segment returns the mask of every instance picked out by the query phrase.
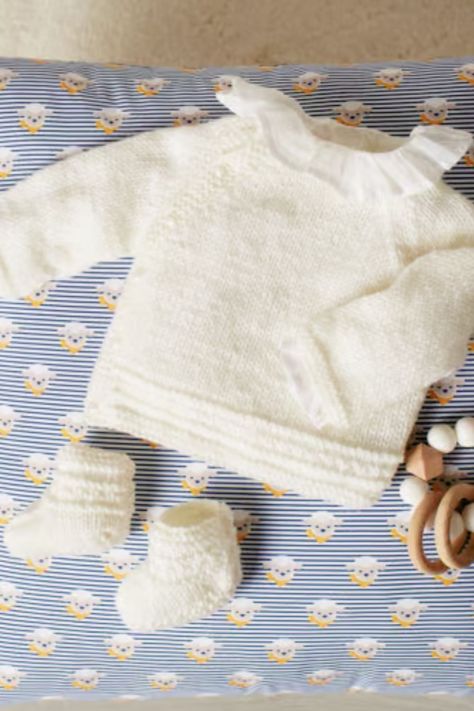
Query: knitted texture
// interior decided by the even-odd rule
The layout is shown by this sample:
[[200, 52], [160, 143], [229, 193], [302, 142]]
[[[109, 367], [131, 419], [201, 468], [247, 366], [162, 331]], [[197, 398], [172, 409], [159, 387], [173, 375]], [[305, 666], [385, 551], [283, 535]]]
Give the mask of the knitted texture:
[[[421, 387], [428, 388], [442, 373], [447, 374], [462, 366], [466, 353], [466, 340], [474, 325], [474, 248], [461, 248], [435, 251], [418, 258], [407, 267], [390, 287], [327, 311], [310, 323], [295, 340], [302, 349], [298, 362], [311, 379], [312, 407], [318, 411], [316, 418], [321, 426], [328, 422], [349, 425], [360, 406], [374, 412], [389, 407], [394, 407]], [[393, 389], [386, 386], [398, 371], [401, 379]], [[470, 275], [467, 281], [458, 282], [459, 273]], [[436, 330], [436, 339], [424, 337], [432, 330]], [[407, 333], [414, 335], [413, 343], [406, 344]], [[455, 313], [456, 327], [450, 325]], [[449, 347], [442, 341], [449, 338]], [[386, 332], [389, 323], [390, 337]]]
[[226, 504], [209, 500], [185, 503], [166, 510], [152, 527], [149, 533], [149, 548], [147, 560], [131, 572], [120, 586], [117, 596], [117, 606], [125, 624], [135, 632], [151, 632], [155, 630], [183, 625], [209, 615], [229, 601], [241, 579], [240, 553], [231, 511]]
[[127, 455], [89, 447], [85, 445], [67, 445], [60, 450], [57, 457], [57, 468], [53, 481], [39, 501], [34, 503], [24, 512], [15, 517], [5, 530], [4, 542], [11, 554], [25, 559], [40, 556], [99, 554], [123, 542], [128, 535], [134, 507], [134, 464]]
[[295, 101], [279, 92], [235, 79], [230, 89], [217, 95], [236, 115], [198, 126], [161, 129], [71, 157], [22, 182], [0, 199], [0, 293], [10, 297], [25, 294], [42, 281], [74, 273], [100, 260], [134, 254], [135, 261], [92, 378], [85, 407], [89, 424], [130, 433], [284, 489], [357, 507], [375, 503], [395, 472], [428, 385], [459, 364], [473, 323], [474, 206], [439, 179], [465, 153], [472, 137], [468, 133], [441, 126], [417, 127], [405, 140], [370, 129], [344, 127], [331, 119], [307, 117]]

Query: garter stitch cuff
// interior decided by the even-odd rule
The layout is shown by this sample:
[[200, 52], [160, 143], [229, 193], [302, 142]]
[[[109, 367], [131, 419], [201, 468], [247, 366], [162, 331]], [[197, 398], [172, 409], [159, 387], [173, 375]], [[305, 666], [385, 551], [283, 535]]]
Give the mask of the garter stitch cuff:
[[62, 447], [56, 458], [57, 468], [52, 482], [41, 498], [16, 517], [6, 528], [4, 541], [11, 554], [23, 558], [39, 556], [100, 554], [112, 547], [121, 544], [128, 535], [134, 507], [134, 464], [126, 454], [93, 448], [79, 443]]
[[125, 624], [134, 632], [150, 632], [160, 629], [180, 626], [209, 615], [221, 607], [232, 598], [241, 578], [240, 552], [233, 521], [232, 512], [226, 504], [205, 499], [200, 501], [185, 503], [166, 510], [149, 531], [149, 548], [147, 560], [131, 572], [120, 586], [117, 596], [117, 607]]

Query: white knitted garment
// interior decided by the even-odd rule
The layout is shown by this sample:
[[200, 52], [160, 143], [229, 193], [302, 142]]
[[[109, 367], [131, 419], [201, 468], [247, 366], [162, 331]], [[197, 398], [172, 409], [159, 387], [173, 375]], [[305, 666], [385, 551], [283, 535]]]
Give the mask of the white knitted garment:
[[128, 535], [134, 507], [134, 464], [127, 455], [78, 444], [64, 446], [57, 455], [57, 467], [53, 481], [38, 501], [29, 506], [27, 510], [15, 517], [5, 530], [4, 543], [12, 555], [24, 558], [59, 555], [75, 556], [102, 553], [114, 546], [121, 544]]
[[240, 553], [231, 511], [226, 504], [206, 499], [179, 505], [166, 510], [149, 531], [149, 548], [147, 560], [128, 575], [119, 588], [116, 601], [118, 609], [125, 624], [134, 632], [150, 632], [160, 629], [180, 626], [209, 615], [229, 601], [241, 579]]
[[285, 489], [358, 507], [375, 503], [395, 472], [428, 385], [460, 365], [474, 319], [474, 206], [442, 182], [441, 175], [467, 151], [471, 134], [441, 126], [416, 127], [407, 138], [397, 138], [372, 129], [347, 127], [329, 119], [308, 117], [294, 100], [276, 90], [257, 86], [235, 77], [231, 89], [217, 95], [236, 115], [198, 126], [160, 129], [71, 157], [22, 182], [0, 198], [0, 294], [18, 297], [47, 279], [70, 275], [100, 260], [134, 255], [135, 261], [93, 375], [86, 403], [89, 425], [115, 429], [180, 450], [195, 457]]

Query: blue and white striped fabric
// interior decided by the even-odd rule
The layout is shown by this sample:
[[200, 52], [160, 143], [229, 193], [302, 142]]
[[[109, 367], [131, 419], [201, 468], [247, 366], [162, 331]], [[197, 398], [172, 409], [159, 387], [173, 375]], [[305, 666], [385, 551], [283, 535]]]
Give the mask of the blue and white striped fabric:
[[[26, 562], [12, 559], [0, 543], [0, 699], [3, 704], [46, 697], [89, 698], [186, 696], [206, 693], [232, 695], [284, 691], [315, 693], [358, 687], [397, 694], [445, 692], [467, 696], [474, 690], [474, 569], [436, 579], [421, 575], [411, 567], [403, 539], [406, 505], [398, 498], [401, 473], [376, 507], [361, 513], [279, 492], [213, 466], [201, 494], [227, 502], [237, 513], [245, 576], [236, 596], [254, 602], [240, 603], [247, 617], [236, 617], [234, 607], [186, 627], [150, 635], [133, 635], [132, 652], [118, 653], [115, 636], [127, 634], [113, 604], [120, 574], [114, 560], [132, 564], [147, 555], [146, 513], [151, 507], [172, 505], [200, 494], [183, 484], [190, 461], [185, 455], [117, 433], [90, 430], [84, 442], [129, 453], [137, 463], [137, 500], [132, 532], [121, 553], [114, 552], [106, 561], [93, 557]], [[331, 115], [405, 136], [419, 121], [440, 121], [469, 131], [474, 129], [474, 59], [465, 58], [424, 63], [396, 63], [405, 71], [394, 78], [385, 65], [241, 67], [193, 70], [0, 59], [0, 177], [2, 190], [56, 160], [73, 147], [86, 149], [181, 120], [214, 120], [226, 112], [212, 91], [222, 74], [236, 74], [294, 95], [310, 115]], [[110, 279], [126, 279], [130, 260], [99, 264], [72, 279], [51, 284], [48, 290], [27, 301], [0, 301], [0, 419], [0, 523], [40, 496], [48, 480], [32, 466], [38, 453], [53, 458], [71, 432], [71, 413], [80, 412], [94, 363], [114, 312], [100, 287]], [[419, 418], [419, 441], [433, 422], [451, 422], [474, 411], [474, 347], [456, 377], [431, 390]], [[447, 176], [447, 182], [474, 200], [474, 151]], [[75, 355], [62, 346], [58, 330], [74, 320], [91, 329], [85, 346]], [[25, 387], [31, 365], [46, 365], [54, 376], [40, 396]], [[474, 472], [474, 450], [458, 449], [445, 462], [467, 478]], [[415, 623], [400, 625], [397, 603], [406, 598], [414, 599]], [[215, 653], [203, 658], [197, 653], [200, 637], [210, 638]], [[366, 578], [351, 565], [359, 557], [375, 558], [358, 566], [372, 571]], [[117, 122], [105, 131], [112, 113]], [[362, 104], [348, 111], [347, 101]], [[436, 644], [447, 636], [455, 641]], [[145, 82], [156, 77], [166, 82]]]

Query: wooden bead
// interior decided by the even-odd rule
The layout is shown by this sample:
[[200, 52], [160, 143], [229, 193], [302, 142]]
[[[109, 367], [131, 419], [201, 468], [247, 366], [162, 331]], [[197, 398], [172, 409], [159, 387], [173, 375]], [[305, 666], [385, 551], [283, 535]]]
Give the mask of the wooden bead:
[[461, 536], [465, 536], [466, 529], [462, 515], [458, 511], [454, 511], [451, 520], [449, 530], [449, 538], [451, 542], [455, 540]]
[[465, 527], [470, 533], [474, 533], [474, 503], [469, 503], [464, 509], [462, 514]]
[[455, 449], [457, 442], [457, 438], [455, 430], [450, 426], [446, 424], [437, 424], [430, 428], [427, 434], [427, 440], [429, 445], [439, 451], [446, 454], [451, 452]]
[[422, 443], [417, 445], [408, 452], [406, 460], [406, 471], [426, 481], [430, 480], [441, 475], [444, 469], [442, 453], [435, 449]]
[[460, 446], [465, 447], [474, 447], [474, 417], [464, 417], [457, 421], [455, 428], [456, 433], [458, 442]]
[[417, 477], [411, 476], [407, 476], [400, 486], [399, 492], [402, 500], [410, 506], [416, 506], [425, 496], [429, 490], [429, 486], [427, 482]]

